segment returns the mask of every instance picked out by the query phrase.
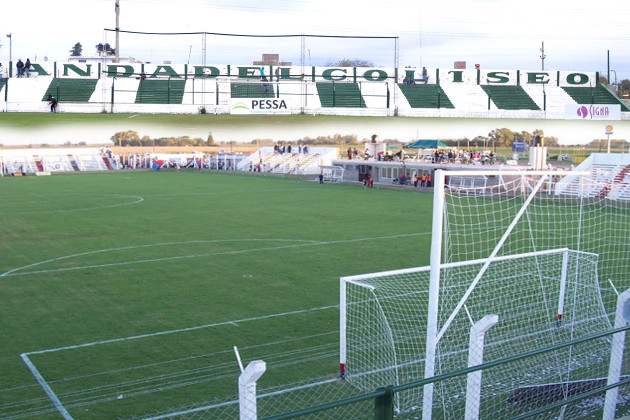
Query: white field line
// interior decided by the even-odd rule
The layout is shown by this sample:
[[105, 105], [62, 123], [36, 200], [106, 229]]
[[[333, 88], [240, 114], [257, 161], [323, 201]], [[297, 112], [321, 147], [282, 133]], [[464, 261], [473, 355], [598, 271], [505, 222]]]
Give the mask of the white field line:
[[41, 375], [38, 370], [33, 363], [29, 359], [27, 354], [22, 354], [21, 356], [23, 360], [26, 364], [29, 369], [40, 385], [53, 403], [58, 412], [62, 415], [63, 418], [67, 420], [71, 420], [72, 418], [61, 402], [45, 380]]
[[229, 325], [235, 325], [242, 323], [263, 320], [280, 317], [306, 313], [337, 308], [340, 305], [331, 305], [321, 307], [298, 310], [255, 317], [246, 318], [202, 325], [171, 330], [157, 332], [106, 340], [56, 348], [29, 352], [22, 354], [23, 358], [27, 356], [43, 354], [88, 347], [105, 344], [141, 339], [177, 333], [186, 332], [215, 327]]
[[158, 336], [176, 333], [185, 332], [220, 326], [227, 325], [234, 325], [240, 323], [267, 319], [304, 313], [337, 308], [338, 304], [329, 306], [293, 311], [262, 316], [202, 325], [198, 326], [178, 329], [158, 332], [101, 341], [57, 348], [30, 352], [21, 354], [21, 357], [35, 378], [63, 418], [67, 420], [72, 420], [72, 418], [50, 386], [40, 373], [34, 364], [30, 360], [29, 356], [87, 347], [105, 344], [127, 341]]
[[[271, 241], [270, 239], [235, 239], [233, 240], [200, 240], [180, 242], [172, 242], [131, 246], [126, 247], [110, 248], [69, 255], [38, 262], [21, 267], [16, 268], [0, 274], [0, 277], [38, 273], [56, 271], [63, 271], [81, 268], [92, 268], [119, 264], [123, 265], [136, 263], [140, 263], [140, 260], [126, 262], [107, 264], [96, 266], [89, 266], [74, 268], [46, 270], [34, 272], [32, 271], [23, 273], [15, 274], [14, 273], [21, 270], [45, 264], [73, 258], [96, 254], [118, 251], [122, 251], [152, 247], [185, 245], [207, 243], [236, 242], [250, 241], [248, 242], [261, 241]], [[164, 258], [165, 261], [173, 258], [191, 258], [195, 256], [182, 256], [178, 257], [172, 257]], [[301, 240], [279, 239], [274, 239], [273, 241], [291, 241], [295, 242]], [[161, 258], [154, 260], [146, 260], [150, 262], [157, 261], [161, 261]]]
[[[62, 417], [67, 420], [73, 419], [42, 375], [31, 361], [29, 356], [113, 343], [191, 331], [226, 325], [237, 325], [241, 323], [274, 318], [337, 308], [338, 304], [322, 307], [286, 312], [209, 324], [119, 338], [30, 352], [22, 353], [21, 357], [37, 381]], [[321, 242], [309, 240], [298, 240], [306, 243], [291, 245], [215, 253], [184, 256], [98, 265], [89, 267], [97, 267], [171, 260], [175, 259], [204, 257], [218, 255], [234, 254], [309, 246], [326, 245], [357, 242], [369, 240], [386, 239], [424, 235], [430, 234], [429, 232], [421, 233], [396, 235]], [[299, 241], [286, 239], [246, 239], [239, 240], [193, 241], [187, 242], [156, 244], [100, 250], [66, 256], [53, 259], [10, 270], [0, 275], [2, 277], [36, 273], [32, 272], [13, 274], [17, 271], [47, 263], [75, 257], [111, 251], [115, 251], [148, 247], [181, 244], [216, 242], [253, 241]], [[37, 273], [45, 272], [64, 271], [69, 269], [40, 270]], [[71, 269], [89, 268], [87, 267], [76, 267]]]
[[[426, 235], [430, 235], [430, 232], [418, 233], [342, 240], [332, 241], [322, 241], [291, 239], [255, 239], [221, 240], [196, 241], [152, 244], [127, 247], [105, 249], [70, 255], [47, 260], [12, 269], [0, 274], [0, 277], [5, 277], [67, 271], [127, 265], [152, 263], [185, 259], [200, 258], [225, 255], [245, 254], [246, 253], [304, 247], [334, 245], [337, 244], [358, 242], [383, 239], [394, 239], [404, 237], [408, 237]], [[139, 260], [124, 261], [102, 264], [61, 268], [44, 270], [19, 272], [26, 269], [67, 259], [94, 254], [159, 246], [184, 245], [198, 243], [239, 242], [264, 242], [308, 242], [298, 244], [275, 246], [200, 254], [196, 254]]]
[[[242, 319], [240, 320], [234, 320], [197, 326], [120, 338], [63, 347], [23, 353], [26, 355], [40, 354], [92, 346], [100, 344], [112, 343], [188, 331], [224, 325], [232, 325], [248, 321], [252, 321], [309, 312], [338, 307], [338, 305], [328, 306], [301, 310]], [[233, 251], [229, 251], [217, 253], [175, 257], [169, 257], [161, 259], [156, 259], [107, 264], [80, 268], [89, 268], [122, 264], [128, 264], [161, 261], [183, 258], [191, 258], [218, 255], [253, 252], [263, 250], [270, 250], [309, 246], [316, 246], [381, 239], [391, 239], [423, 235], [431, 233], [416, 233], [414, 234], [407, 234], [333, 241], [321, 242], [313, 241], [309, 241], [305, 244], [290, 245]], [[72, 257], [93, 254], [101, 252], [114, 251], [155, 246], [211, 242], [246, 241], [295, 241], [287, 239], [249, 239], [245, 240], [195, 241], [188, 242], [155, 244], [95, 251], [54, 259], [11, 270], [0, 275], [1, 276], [18, 275], [12, 273], [18, 270], [42, 264]], [[60, 269], [40, 271], [40, 272], [63, 271], [68, 269]], [[20, 273], [21, 274], [31, 274], [34, 272]]]
[[21, 211], [23, 210], [12, 212], [0, 212], [0, 215], [21, 214], [40, 214], [59, 213], [74, 212], [92, 210], [98, 210], [102, 209], [119, 207], [131, 205], [138, 204], [144, 201], [144, 198], [140, 196], [117, 196], [115, 197], [130, 198], [136, 199], [133, 201], [122, 203], [107, 205], [92, 207], [83, 207], [68, 209], [45, 210], [31, 211]]

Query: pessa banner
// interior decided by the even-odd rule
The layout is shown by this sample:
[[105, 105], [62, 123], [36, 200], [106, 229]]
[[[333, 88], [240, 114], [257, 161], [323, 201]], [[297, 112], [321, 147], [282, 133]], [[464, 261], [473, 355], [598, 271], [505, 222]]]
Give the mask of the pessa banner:
[[233, 98], [230, 103], [231, 107], [231, 114], [290, 114], [291, 112], [287, 99], [267, 98], [239, 98], [237, 99]]

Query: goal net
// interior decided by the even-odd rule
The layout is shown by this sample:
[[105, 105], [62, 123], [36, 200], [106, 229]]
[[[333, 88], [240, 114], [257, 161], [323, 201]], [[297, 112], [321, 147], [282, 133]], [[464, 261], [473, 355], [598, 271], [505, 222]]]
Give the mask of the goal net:
[[[389, 385], [400, 385], [465, 368], [468, 364], [470, 326], [488, 315], [498, 315], [498, 322], [485, 333], [484, 361], [496, 360], [565, 342], [612, 328], [607, 313], [612, 311], [615, 299], [610, 284], [625, 284], [630, 266], [628, 239], [630, 217], [627, 204], [565, 192], [585, 190], [560, 188], [565, 178], [561, 172], [439, 172], [436, 177], [431, 266], [341, 278], [341, 370], [349, 382], [366, 391]], [[572, 386], [606, 377], [611, 340], [606, 338], [589, 341], [541, 356], [518, 359], [500, 368], [484, 371], [479, 411], [482, 417], [502, 418], [517, 414], [524, 403], [524, 389], [537, 389], [536, 398], [528, 397], [526, 403], [541, 406], [568, 396]], [[424, 419], [439, 413], [438, 418], [464, 418], [467, 388], [466, 376], [458, 377], [396, 393], [395, 407], [398, 413], [422, 411]], [[585, 173], [578, 177], [581, 184], [596, 182]]]

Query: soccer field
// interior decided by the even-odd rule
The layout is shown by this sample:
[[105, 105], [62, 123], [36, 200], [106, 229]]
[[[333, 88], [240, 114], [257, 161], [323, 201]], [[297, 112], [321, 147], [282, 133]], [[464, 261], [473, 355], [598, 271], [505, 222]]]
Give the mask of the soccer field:
[[0, 354], [0, 418], [59, 418], [60, 409], [77, 419], [138, 418], [236, 399], [239, 367], [232, 347], [237, 346], [244, 364], [260, 358], [267, 363], [267, 372], [258, 382], [260, 389], [317, 378], [334, 378], [338, 372], [339, 284], [340, 276], [426, 265], [429, 259], [432, 194], [415, 191], [377, 188], [365, 190], [360, 184], [328, 184], [273, 177], [201, 172], [121, 172], [0, 179], [2, 226], [0, 332], [3, 345]]

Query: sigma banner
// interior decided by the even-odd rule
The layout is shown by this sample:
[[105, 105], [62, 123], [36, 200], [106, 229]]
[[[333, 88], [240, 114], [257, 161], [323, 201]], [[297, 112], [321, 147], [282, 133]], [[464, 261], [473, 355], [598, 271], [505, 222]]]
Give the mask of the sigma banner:
[[237, 114], [246, 115], [251, 114], [290, 114], [290, 106], [287, 99], [269, 98], [232, 98], [230, 102], [230, 114]]
[[565, 105], [565, 119], [599, 120], [621, 120], [621, 106], [618, 104], [573, 104], [571, 105]]

